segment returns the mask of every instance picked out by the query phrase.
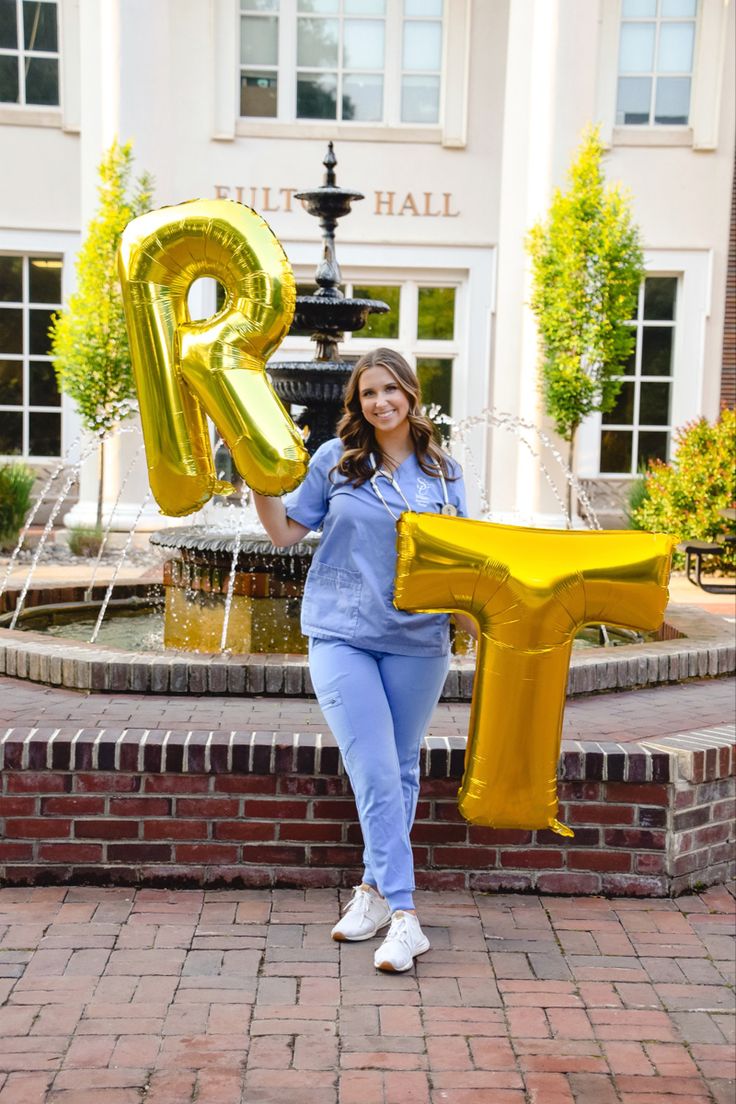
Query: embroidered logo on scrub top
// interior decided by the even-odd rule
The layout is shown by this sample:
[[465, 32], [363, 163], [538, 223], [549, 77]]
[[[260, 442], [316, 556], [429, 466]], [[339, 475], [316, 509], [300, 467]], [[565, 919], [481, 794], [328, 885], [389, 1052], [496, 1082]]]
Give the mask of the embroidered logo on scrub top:
[[430, 504], [430, 485], [428, 480], [420, 475], [417, 480], [416, 489], [416, 502], [418, 506], [426, 506]]

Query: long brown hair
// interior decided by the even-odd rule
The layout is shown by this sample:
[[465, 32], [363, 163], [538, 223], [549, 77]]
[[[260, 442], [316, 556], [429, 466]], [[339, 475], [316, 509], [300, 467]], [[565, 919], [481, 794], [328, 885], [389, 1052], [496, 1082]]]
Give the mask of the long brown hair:
[[430, 477], [438, 478], [438, 466], [446, 479], [454, 479], [448, 463], [448, 457], [435, 441], [433, 424], [421, 411], [421, 392], [418, 378], [406, 360], [396, 351], [386, 348], [380, 348], [360, 358], [354, 367], [345, 389], [343, 414], [337, 426], [337, 433], [344, 445], [344, 453], [331, 472], [337, 472], [355, 486], [361, 486], [373, 475], [370, 453], [376, 454], [379, 465], [385, 458], [376, 439], [374, 429], [363, 416], [359, 392], [359, 382], [364, 370], [382, 366], [391, 374], [408, 399], [409, 407], [407, 418], [416, 457], [421, 470]]

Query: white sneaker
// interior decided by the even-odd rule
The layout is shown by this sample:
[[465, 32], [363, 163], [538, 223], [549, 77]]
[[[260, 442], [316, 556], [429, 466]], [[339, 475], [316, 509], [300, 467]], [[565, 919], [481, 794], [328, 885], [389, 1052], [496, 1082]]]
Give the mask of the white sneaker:
[[391, 911], [387, 901], [376, 892], [356, 886], [351, 899], [345, 907], [343, 916], [333, 928], [331, 934], [335, 941], [360, 941], [368, 939], [375, 935], [379, 929], [387, 925], [391, 918]]
[[411, 968], [415, 957], [426, 952], [430, 947], [430, 942], [423, 933], [416, 915], [398, 910], [391, 916], [391, 924], [385, 940], [375, 953], [374, 963], [376, 968], [388, 972], [402, 972]]

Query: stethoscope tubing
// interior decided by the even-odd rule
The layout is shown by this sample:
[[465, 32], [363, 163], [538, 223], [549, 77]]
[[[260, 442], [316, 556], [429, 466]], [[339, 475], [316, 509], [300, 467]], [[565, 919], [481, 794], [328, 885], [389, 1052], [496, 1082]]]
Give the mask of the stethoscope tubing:
[[[385, 471], [377, 465], [375, 455], [371, 452], [370, 459], [374, 473], [369, 480], [374, 492], [395, 522], [400, 519], [391, 509], [378, 486], [378, 479], [382, 476], [387, 480], [400, 496], [408, 511], [412, 511], [412, 507], [405, 495], [398, 481], [393, 474]], [[446, 482], [443, 472], [438, 464], [438, 476], [441, 482], [444, 506], [451, 510]]]

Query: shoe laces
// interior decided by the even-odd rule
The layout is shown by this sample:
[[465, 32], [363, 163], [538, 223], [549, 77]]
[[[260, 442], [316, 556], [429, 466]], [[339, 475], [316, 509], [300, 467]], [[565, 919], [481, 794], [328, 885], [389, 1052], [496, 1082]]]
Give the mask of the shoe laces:
[[356, 911], [363, 915], [367, 912], [371, 905], [371, 897], [373, 896], [369, 890], [364, 889], [360, 886], [353, 886], [353, 895], [343, 908], [344, 913]]
[[411, 921], [408, 914], [396, 912], [392, 917], [390, 926], [386, 938], [386, 942], [393, 940], [397, 940], [408, 946], [411, 944], [411, 937], [409, 929]]

